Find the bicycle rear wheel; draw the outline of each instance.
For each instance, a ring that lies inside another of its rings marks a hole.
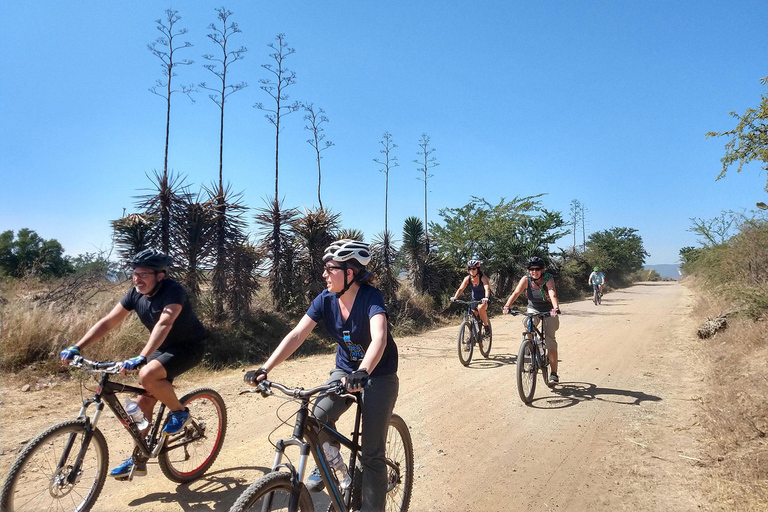
[[[468,366],[472,357],[474,346],[474,339],[473,330],[471,326],[470,321],[465,319],[462,323],[457,338],[457,346],[459,359],[463,366]]]
[[[301,512],[314,512],[314,507],[311,496],[305,485],[301,483],[294,487],[291,473],[274,471],[265,475],[248,487],[240,496],[228,512],[243,512],[247,511],[260,512],[266,511],[275,512],[294,510]],[[291,500],[295,500],[295,506],[291,506]]]
[[[491,323],[489,318],[488,320],[488,328],[487,333],[485,332],[479,335],[479,341],[478,343],[480,352],[485,358],[489,357],[492,344],[492,328]],[[484,326],[479,328],[484,329]]]
[[[531,340],[524,339],[519,349],[516,365],[517,386],[519,395],[522,401],[526,404],[530,404],[533,398],[536,386],[536,375],[537,371],[534,359],[534,351],[536,348]]]
[[[181,403],[189,408],[192,419],[185,427],[183,432],[170,437],[158,458],[158,463],[162,472],[169,480],[179,483],[191,482],[203,475],[215,461],[222,447],[227,427],[227,411],[223,400],[217,392],[208,388],[199,388],[185,395],[180,399]]]
[[[92,508],[104,485],[106,478],[108,458],[108,446],[101,431],[95,430],[88,445],[80,467],[76,474],[72,476],[73,466],[82,446],[85,435],[85,419],[77,419],[54,425],[36,437],[27,445],[13,464],[4,483],[0,500],[0,510],[7,512],[36,512],[46,510],[74,510],[78,512],[86,512]],[[71,476],[75,482],[67,481]]]

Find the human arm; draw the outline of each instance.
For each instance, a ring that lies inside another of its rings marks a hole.
[[[366,351],[363,359],[360,364],[356,373],[365,371],[369,376],[378,364],[386,349],[388,334],[387,318],[385,313],[378,313],[370,318],[370,328],[371,342]],[[362,384],[360,387],[350,388],[347,390],[353,392],[362,390]]]
[[[464,291],[468,284],[470,278],[468,276],[463,279],[461,284],[454,295],[453,295],[452,299],[458,298],[463,291]]]
[[[490,285],[488,277],[484,275],[482,278],[481,282],[483,283],[484,287],[484,297],[486,303],[490,298]]]
[[[505,313],[509,309],[517,298],[523,293],[527,281],[527,277],[523,277],[518,283],[516,287],[513,292],[507,300],[504,306]]]
[[[248,378],[249,371],[246,375],[246,382],[255,385],[261,380],[266,377],[267,373],[287,359],[301,346],[317,323],[305,314],[294,328],[283,338],[278,346],[270,356],[265,364],[260,368],[265,371],[261,375],[265,376],[259,379],[260,375],[255,375],[251,382]]]
[[[126,309],[122,305],[118,303],[109,313],[92,326],[86,334],[74,345],[67,350],[77,347],[78,351],[95,341],[101,338],[114,328],[131,313]],[[62,357],[62,363],[67,366],[68,362],[67,358]]]
[[[556,287],[554,279],[550,279],[546,284],[548,294],[553,310],[559,311],[559,301],[556,294]]]

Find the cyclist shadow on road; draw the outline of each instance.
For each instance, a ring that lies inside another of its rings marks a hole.
[[[517,359],[517,355],[501,353],[499,354],[491,354],[488,359],[481,357],[474,357],[467,367],[470,369],[493,369],[516,364]]]
[[[228,511],[245,489],[249,485],[263,475],[259,474],[255,476],[240,476],[243,471],[254,471],[265,474],[271,470],[266,467],[241,466],[210,472],[192,483],[178,485],[175,491],[150,493],[129,503],[131,507],[144,505],[150,507],[155,503],[162,503],[177,502],[183,511]],[[232,473],[237,472],[237,477]]]
[[[621,405],[637,406],[645,402],[659,402],[663,398],[640,391],[635,391],[601,387],[591,383],[579,382],[564,382],[549,391],[556,396],[542,396],[533,400],[532,406],[545,409],[557,409],[575,406],[583,402],[596,400]]]

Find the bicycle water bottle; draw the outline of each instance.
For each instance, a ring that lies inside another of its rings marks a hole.
[[[149,424],[137,402],[127,397],[126,402],[125,409],[128,415],[133,419],[137,426],[139,430],[145,429]]]
[[[349,473],[348,468],[341,455],[339,449],[335,446],[327,442],[323,443],[323,449],[327,460],[329,464],[335,471],[342,491],[346,490],[350,486],[352,479]]]

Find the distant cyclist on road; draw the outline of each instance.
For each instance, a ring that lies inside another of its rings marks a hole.
[[[603,287],[605,283],[605,278],[604,273],[600,271],[598,266],[595,266],[593,271],[590,275],[588,279],[588,284],[592,285],[594,291],[596,288],[599,293],[602,297],[603,291]]]
[[[138,397],[136,401],[147,419],[151,420],[155,404],[159,400],[169,408],[171,413],[168,421],[163,429],[163,434],[172,435],[181,431],[190,420],[190,413],[178,399],[172,384],[174,378],[199,364],[204,356],[204,340],[207,336],[207,332],[193,311],[186,292],[180,284],[166,276],[173,258],[165,254],[149,248],[136,254],[130,263],[133,268],[132,278],[133,286],[113,309],[101,319],[74,345],[61,352],[60,358],[65,365],[76,356],[80,355],[81,349],[103,337],[134,311],[150,332],[148,341],[139,355],[122,362],[122,373],[139,369],[139,379],[141,384],[149,393]],[[111,471],[108,475],[119,480],[128,479],[134,461],[130,458]],[[146,464],[137,465],[134,476],[146,476]],[[141,431],[145,436],[150,426]]]
[[[556,332],[559,328],[559,320],[557,316],[560,312],[558,299],[556,293],[555,281],[552,275],[544,272],[546,268],[546,263],[542,258],[532,257],[527,262],[528,275],[521,278],[517,286],[504,305],[503,312],[508,313],[509,309],[517,298],[525,291],[528,299],[527,309],[528,313],[541,313],[550,312],[550,317],[544,318],[544,329],[546,344],[551,371],[549,377],[549,384],[559,384],[558,367],[558,356],[556,336]],[[534,318],[534,322],[538,324],[538,318]],[[527,318],[524,323],[527,327]]]
[[[478,313],[482,321],[486,336],[490,333],[487,314],[488,302],[490,295],[490,286],[488,277],[483,274],[481,270],[481,261],[473,259],[468,261],[467,266],[467,271],[469,275],[464,278],[460,286],[454,295],[450,298],[451,302],[455,301],[469,284],[471,288],[471,300],[482,301],[477,307]]]

